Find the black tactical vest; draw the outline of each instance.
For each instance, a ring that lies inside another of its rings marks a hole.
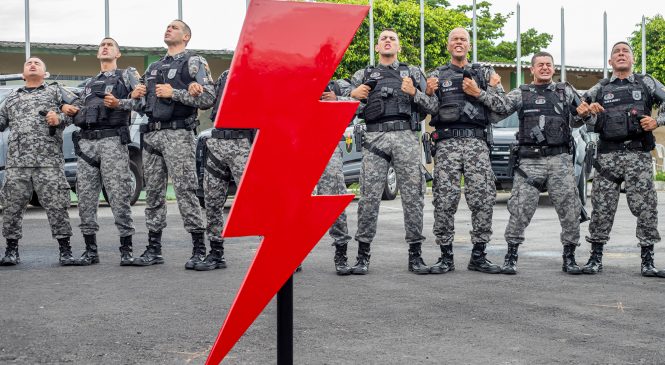
[[[600,140],[619,142],[642,139],[647,144],[653,144],[654,139],[652,133],[643,131],[640,124],[642,116],[651,114],[652,100],[648,90],[643,82],[643,76],[634,74],[634,82],[618,82],[610,83],[608,79],[600,80],[601,85],[595,100],[606,110],[599,115],[594,131],[600,134]]]
[[[462,85],[465,73],[473,79],[483,91],[487,89],[487,83],[480,69],[480,64],[473,64],[470,71],[451,65],[446,65],[439,68],[439,87],[437,91],[437,96],[439,100],[439,110],[438,115],[431,119],[430,125],[439,128],[484,128],[488,124],[488,120],[485,106],[475,98],[465,94],[463,90]]]
[[[518,136],[519,145],[526,146],[530,145],[549,146],[567,146],[571,141],[571,130],[569,122],[570,113],[565,93],[566,83],[556,83],[555,90],[551,90],[549,85],[538,86],[534,85],[521,85],[522,97],[522,107],[518,114],[520,122]]]
[[[411,119],[412,107],[412,98],[407,94],[401,91],[402,77],[412,77],[406,64],[400,63],[397,71],[385,66],[373,67],[368,67],[365,71],[364,82],[376,82],[376,86],[372,88],[369,94],[366,105],[363,111],[365,122],[368,124],[380,123],[390,121],[408,121]]]
[[[84,106],[74,119],[75,124],[83,129],[110,129],[129,125],[131,118],[131,111],[108,108],[104,106],[104,97],[108,92],[118,99],[129,99],[130,92],[122,80],[123,69],[116,69],[110,77],[103,74],[96,78],[91,79],[86,85],[84,91]]]
[[[155,92],[155,88],[157,84],[168,83],[175,89],[187,90],[190,83],[194,81],[189,72],[188,61],[195,54],[188,52],[187,54],[177,59],[167,56],[154,63],[150,66],[145,79],[147,91],[146,100],[146,114],[148,114],[150,122],[180,120],[184,120],[196,114],[197,108],[180,103],[171,99],[157,98]]]

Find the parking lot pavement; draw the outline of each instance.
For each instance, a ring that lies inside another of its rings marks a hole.
[[[634,236],[635,222],[622,197],[611,240],[604,256],[605,273],[594,276],[570,276],[561,272],[560,228],[553,208],[544,195],[520,251],[518,276],[489,275],[465,270],[470,253],[470,214],[463,199],[457,215],[455,249],[456,271],[443,275],[418,276],[408,273],[400,199],[382,203],[378,234],[373,244],[369,276],[338,277],[334,274],[331,241],[325,236],[303,263],[304,271],[295,275],[294,346],[296,364],[417,363],[475,364],[488,363],[517,364],[551,363],[620,364],[664,364],[665,279],[644,278],[639,275],[640,259]],[[58,267],[56,241],[51,239],[43,209],[29,208],[25,215],[24,236],[20,243],[21,266],[0,268],[0,363],[70,363],[81,364],[104,363],[203,364],[259,242],[255,237],[227,240],[226,253],[229,268],[207,272],[185,271],[183,266],[191,253],[190,237],[185,233],[175,203],[169,203],[168,227],[164,235],[165,264],[151,267],[120,267],[117,236],[109,206],[100,208],[100,264],[90,267]],[[228,356],[225,364],[276,363],[275,305],[273,300]],[[508,217],[506,206],[508,194],[502,193],[495,208],[494,241],[490,244],[488,258],[500,264],[505,252],[503,233]],[[432,208],[430,196],[426,201],[424,258],[429,265],[440,255],[432,236]],[[148,238],[141,203],[133,208],[136,220],[135,255],[141,254]],[[72,242],[77,256],[83,248],[76,208],[69,210],[75,232]],[[350,230],[355,233],[357,201],[348,208]],[[578,252],[578,264],[586,262],[589,246],[584,241]],[[656,247],[656,266],[665,266],[665,248]],[[353,262],[356,244],[352,242],[349,255]],[[582,238],[587,234],[588,223],[582,224]],[[665,194],[659,193],[661,209],[665,201]],[[296,226],[292,239],[299,239]]]

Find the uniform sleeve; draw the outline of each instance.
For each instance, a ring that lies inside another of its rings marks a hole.
[[[195,107],[201,109],[208,109],[214,105],[215,97],[215,92],[211,73],[206,60],[200,56],[196,55],[191,57],[188,62],[188,66],[190,77],[197,79],[197,74],[201,75],[196,82],[199,82],[203,87],[203,93],[196,97],[191,96],[187,90],[173,89],[173,100],[189,106]]]
[[[507,116],[518,110],[522,107],[522,93],[520,88],[516,88],[508,93],[506,94],[501,94],[494,90],[495,88],[487,89],[487,92],[483,93],[479,96],[478,100],[488,107],[493,112],[505,116]]]
[[[355,72],[351,79],[351,90],[352,90],[360,86],[364,81],[364,77],[365,69],[362,69]]]
[[[135,110],[138,111],[141,109],[139,104],[142,101],[131,98],[131,93],[135,88],[131,85],[136,82],[140,82],[141,77],[138,72],[135,68],[131,66],[124,70],[122,77],[123,82],[130,94],[126,99],[120,99],[120,103],[117,109],[127,111]]]
[[[601,87],[601,83],[597,83],[584,93],[582,97],[582,100],[590,104],[597,101],[596,100]],[[594,130],[597,120],[597,115],[592,114],[583,120],[589,130]]]
[[[59,109],[57,113],[60,123],[57,127],[63,129],[68,125],[72,124],[72,118],[68,116]],[[60,106],[64,104],[63,96],[63,92],[67,92],[58,86],[53,86],[54,94],[56,105]]]
[[[436,114],[438,107],[438,99],[436,95],[429,96],[425,94],[425,91],[423,85],[425,84],[426,80],[424,75],[420,69],[416,67],[410,66],[412,75],[413,75],[416,82],[416,93],[414,97],[414,102],[418,105],[421,112],[428,114]]]
[[[585,124],[583,118],[579,117],[576,112],[572,112],[580,105],[581,101],[579,94],[575,88],[571,85],[567,83],[565,90],[566,98],[566,102],[569,106],[569,119],[571,128],[576,128],[580,127]]]
[[[8,126],[9,124],[9,117],[8,112],[7,103],[4,103],[0,109],[0,132],[4,131]]]
[[[492,73],[493,74],[497,72],[490,66],[483,67],[483,69],[485,78],[487,81],[488,88],[491,88],[499,94],[504,94],[505,92],[504,88],[500,82],[495,86],[491,86],[489,85],[489,81],[491,77]]]

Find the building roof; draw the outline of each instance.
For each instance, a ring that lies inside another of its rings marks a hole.
[[[602,73],[603,72],[603,68],[586,67],[566,65],[566,71],[577,72]],[[482,62],[481,60],[480,64],[485,65],[491,66],[494,68],[512,68],[512,69],[516,68],[516,63],[487,62]],[[527,63],[522,62],[521,67],[523,69],[528,69],[531,65]],[[561,70],[561,65],[555,65],[555,70]]]
[[[71,55],[73,54],[82,55],[96,55],[99,47],[99,45],[83,44],[47,43],[31,42],[31,53],[41,53]],[[164,55],[166,52],[166,47],[143,47],[121,46],[120,49],[124,56]],[[25,49],[25,42],[4,41],[0,41],[0,53],[24,53]],[[233,51],[229,50],[191,50],[194,52],[202,55],[208,58],[214,58],[231,59],[233,55]]]

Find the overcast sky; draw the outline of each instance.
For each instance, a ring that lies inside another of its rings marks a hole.
[[[620,1],[614,0],[597,1],[569,0],[523,1],[521,3],[521,26],[523,31],[531,27],[554,36],[552,43],[546,50],[554,54],[556,63],[560,62],[561,39],[560,24],[560,8],[565,7],[566,31],[566,65],[603,67],[603,32],[602,13],[608,11],[608,41],[610,45],[619,40],[626,40],[637,27],[643,14],[649,17],[661,12],[662,1],[642,0]],[[31,41],[36,42],[47,42],[97,44],[104,35],[104,0],[30,0]],[[110,0],[110,34],[123,46],[163,46],[162,38],[166,25],[177,16],[177,0]],[[197,49],[235,49],[245,12],[246,0],[183,0],[183,18],[192,27],[193,35],[189,47]],[[0,40],[24,42],[24,0],[0,0]],[[507,13],[515,10],[517,2],[512,0],[489,0],[493,5],[493,12]],[[504,30],[508,40],[515,40],[516,23],[513,15]],[[454,5],[471,4],[470,0],[448,0]]]

